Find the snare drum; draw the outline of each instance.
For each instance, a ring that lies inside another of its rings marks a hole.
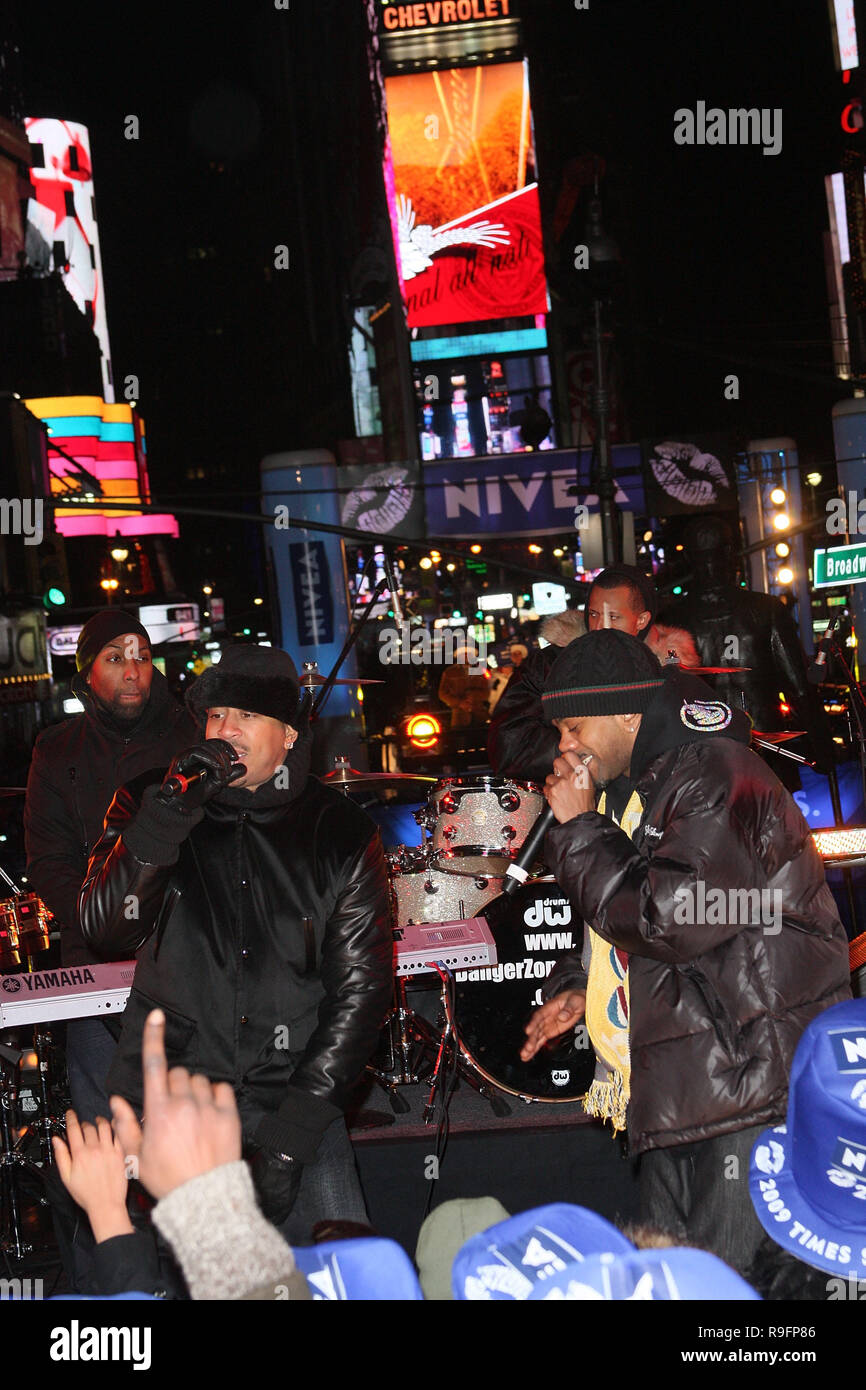
[[[586,1092],[594,1076],[595,1056],[582,1025],[543,1049],[527,1064],[518,1056],[525,1041],[525,1027],[535,1009],[542,1003],[541,988],[559,957],[571,948],[581,949],[583,924],[573,913],[568,901],[551,877],[522,886],[510,899],[503,899],[478,913],[487,918],[495,940],[498,965],[474,970],[457,970],[454,975],[453,1003],[445,1001],[464,1058],[477,1073],[507,1094],[542,1102],[573,1102]]]
[[[533,784],[490,775],[439,781],[429,794],[426,824],[431,833],[433,850],[439,854],[438,867],[446,874],[474,878],[478,876],[503,876],[544,808],[545,800],[539,788]]]
[[[479,876],[472,878],[444,872],[440,866],[438,854],[417,848],[401,846],[386,853],[390,886],[393,925],[399,928],[408,924],[466,920],[478,915],[479,909],[502,892],[501,877]]]

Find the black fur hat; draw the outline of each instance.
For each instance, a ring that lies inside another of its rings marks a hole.
[[[299,677],[295,663],[287,653],[277,648],[251,645],[239,645],[226,647],[219,663],[209,668],[187,689],[186,704],[197,719],[204,720],[207,709],[222,706],[269,716],[297,728],[301,717],[301,707]]]

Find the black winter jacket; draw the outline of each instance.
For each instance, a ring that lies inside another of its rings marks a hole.
[[[28,882],[59,920],[63,965],[93,963],[98,958],[85,944],[78,921],[78,900],[90,854],[102,834],[105,815],[117,788],[149,769],[165,769],[176,754],[196,741],[196,725],[183,706],[174,699],[161,672],[153,670],[149,701],[139,721],[127,729],[106,716],[80,675],[73,678],[72,689],[85,706],[85,712],[44,731],[36,741],[28,781],[24,817]]]
[[[576,910],[609,943],[629,953],[631,1089],[627,1131],[633,1152],[669,1147],[784,1119],[792,1054],[806,1024],[823,1009],[850,996],[847,942],[818,854],[799,808],[772,772],[746,745],[745,719],[738,713],[721,735],[688,729],[686,702],[713,698],[699,678],[666,668],[665,685],[644,714],[629,774],[645,810],[632,840],[608,818],[591,811],[553,829],[546,838],[546,861]],[[545,997],[586,983],[580,960],[564,957],[546,983]],[[747,905],[741,890],[766,890],[764,920],[757,900]]]
[[[361,809],[305,772],[301,782],[281,791],[271,781],[254,793],[230,787],[197,812],[184,813],[195,822],[179,848],[158,843],[141,832],[140,800],[152,798],[155,784],[148,776],[118,792],[106,818],[106,830],[91,859],[80,902],[82,927],[89,946],[107,956],[138,956],[135,978],[107,1086],[141,1105],[141,1036],[147,1011],[159,1004],[165,1012],[168,1061],[234,1086],[248,1139],[311,1162],[325,1128],[344,1111],[350,1091],[370,1056],[391,998],[393,944],[389,924],[385,859],[377,829]]]

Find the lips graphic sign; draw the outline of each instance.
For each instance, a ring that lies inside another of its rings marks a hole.
[[[671,516],[709,510],[736,509],[737,493],[734,465],[735,445],[727,436],[713,436],[700,439],[678,436],[644,441],[644,455],[646,463],[646,499],[648,515]]]

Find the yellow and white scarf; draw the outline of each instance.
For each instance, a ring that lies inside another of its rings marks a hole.
[[[629,1001],[628,954],[612,946],[595,932],[590,924],[588,928],[591,952],[588,973],[585,1022],[598,1062],[595,1078],[584,1098],[584,1109],[588,1115],[611,1120],[614,1132],[625,1130],[627,1108],[630,1092]],[[644,807],[637,793],[633,792],[625,808],[620,823],[610,816],[631,839],[643,818]],[[607,795],[603,791],[597,807],[600,814],[609,814],[606,810]]]

